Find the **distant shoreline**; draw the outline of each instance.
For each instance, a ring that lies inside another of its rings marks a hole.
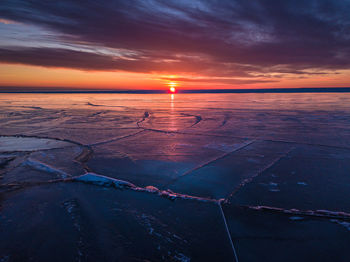
[[[177,93],[189,94],[210,93],[345,93],[350,92],[350,87],[336,87],[332,88],[328,87],[329,88],[292,88],[262,89],[210,89],[188,90],[178,90]],[[57,90],[53,91],[49,90],[39,90],[27,91],[23,90],[15,91],[4,91],[0,90],[0,93],[23,94],[165,94],[169,93],[168,90],[102,90],[100,91],[96,90]]]

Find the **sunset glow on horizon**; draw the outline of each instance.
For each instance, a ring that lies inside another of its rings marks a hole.
[[[329,87],[350,87],[350,38],[346,26],[350,21],[348,14],[349,6],[336,1],[317,5],[306,2],[299,6],[292,5],[292,1],[272,4],[257,4],[234,1],[209,2],[200,0],[175,2],[143,1],[127,2],[113,1],[107,5],[88,1],[84,5],[66,0],[57,3],[43,4],[39,1],[27,2],[4,0],[0,7],[0,89],[17,90],[20,86],[29,90],[42,88],[51,89],[156,89],[165,90],[179,86],[183,89],[203,89]],[[327,12],[328,8],[337,12]]]

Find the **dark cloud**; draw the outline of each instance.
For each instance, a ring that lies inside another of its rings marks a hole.
[[[350,68],[350,0],[311,0],[303,1],[293,0],[275,1],[271,0],[253,1],[216,0],[208,1],[191,1],[187,0],[167,1],[146,0],[142,1],[106,1],[78,0],[72,1],[2,0],[0,7],[0,18],[12,21],[37,25],[57,33],[58,41],[128,50],[136,54],[130,59],[116,58],[112,56],[69,50],[44,48],[40,49],[19,49],[9,48],[0,50],[0,59],[4,62],[22,63],[46,66],[68,67],[89,70],[123,70],[139,72],[164,71],[187,72],[210,76],[239,76],[243,77],[266,76],[272,73],[285,74],[313,74]]]
[[[90,52],[77,51],[68,49],[46,48],[24,48],[6,49],[2,48],[0,51],[0,61],[10,63],[26,64],[49,67],[71,68],[85,70],[92,70],[96,71],[101,70],[121,70],[137,72],[149,72],[152,70],[160,70],[164,64],[150,61],[146,59],[140,60],[132,60],[116,58],[108,55],[97,54]]]
[[[24,64],[47,67],[68,68],[91,71],[117,71],[117,70],[143,73],[160,72],[188,73],[197,72],[209,75],[215,75],[213,68],[213,62],[200,60],[191,58],[184,58],[178,59],[173,56],[162,56],[158,54],[153,56],[128,57],[124,57],[109,55],[98,53],[58,48],[47,48],[43,47],[37,48],[11,48],[0,48],[0,61],[7,63]],[[215,68],[225,71],[229,70],[231,75],[246,77],[250,75],[242,71],[242,67],[237,66],[236,70],[230,68],[218,63]]]

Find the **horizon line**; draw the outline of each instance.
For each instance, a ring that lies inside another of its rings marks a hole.
[[[275,88],[253,89],[191,89],[180,89],[175,92],[177,93],[187,93],[191,94],[202,93],[343,93],[350,92],[350,87],[302,87],[300,88]],[[97,94],[101,93],[120,94],[164,94],[171,93],[167,90],[158,90],[154,89],[148,90],[137,89],[131,90],[110,90],[105,90],[30,90],[16,90],[10,91],[0,90],[0,93],[24,93],[43,94],[66,93],[71,94],[78,93],[76,94],[83,93],[81,94],[88,93]]]

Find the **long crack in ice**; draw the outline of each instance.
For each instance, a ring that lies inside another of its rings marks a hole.
[[[266,166],[259,170],[252,176],[243,180],[238,186],[229,196],[226,201],[227,201],[243,187],[247,184],[253,181],[253,179],[261,174],[273,166],[282,159],[286,157],[291,152],[296,148],[294,147],[292,147],[283,154],[276,158]]]
[[[252,210],[261,211],[280,213],[292,215],[303,216],[310,216],[320,218],[329,218],[333,219],[350,220],[350,213],[342,212],[344,211],[340,211],[320,210],[322,209],[316,210],[308,210],[290,209],[286,209],[277,207],[263,206],[242,206],[243,208],[247,208]]]
[[[233,252],[235,258],[235,262],[238,262],[238,258],[236,250],[232,239],[231,236],[228,225],[227,224],[226,218],[222,208],[222,204],[224,201],[224,199],[220,199],[218,202],[219,207],[220,211],[221,214],[224,222],[225,227]]]
[[[142,119],[137,122],[137,126],[140,127],[141,127],[140,124],[146,120],[148,117],[149,119],[150,113],[147,111],[145,111],[143,116]]]
[[[135,133],[130,134],[123,136],[121,136],[110,139],[95,143],[90,144],[87,146],[95,146],[104,144],[117,141],[127,138],[134,136],[145,131],[144,128],[143,130],[135,132]]]
[[[195,123],[194,123],[189,127],[192,127],[196,125],[200,122],[202,121],[202,117],[199,115],[185,114],[187,113],[181,113],[181,115],[185,116],[194,117],[196,119]]]
[[[136,186],[126,181],[112,178],[106,176],[100,175],[93,173],[86,173],[86,174],[76,177],[73,178],[72,181],[84,182],[85,183],[101,186],[111,187],[120,188],[135,188]]]
[[[168,189],[164,190],[159,189],[153,186],[141,187],[136,186],[130,182],[109,177],[101,175],[94,173],[86,173],[86,174],[61,181],[64,182],[70,182],[68,181],[77,182],[81,182],[101,186],[118,188],[119,189],[129,189],[140,192],[152,193],[171,200],[182,199],[187,199],[200,201],[205,202],[218,202],[218,200],[208,198],[193,196],[185,194],[176,193]]]
[[[229,152],[223,154],[217,157],[199,165],[188,171],[184,173],[180,176],[179,177],[174,179],[171,183],[175,183],[173,182],[195,171],[211,164],[212,163],[224,158],[231,154],[240,150],[246,147],[255,142],[255,140],[251,140],[251,141],[246,142],[239,146],[233,150]]]

